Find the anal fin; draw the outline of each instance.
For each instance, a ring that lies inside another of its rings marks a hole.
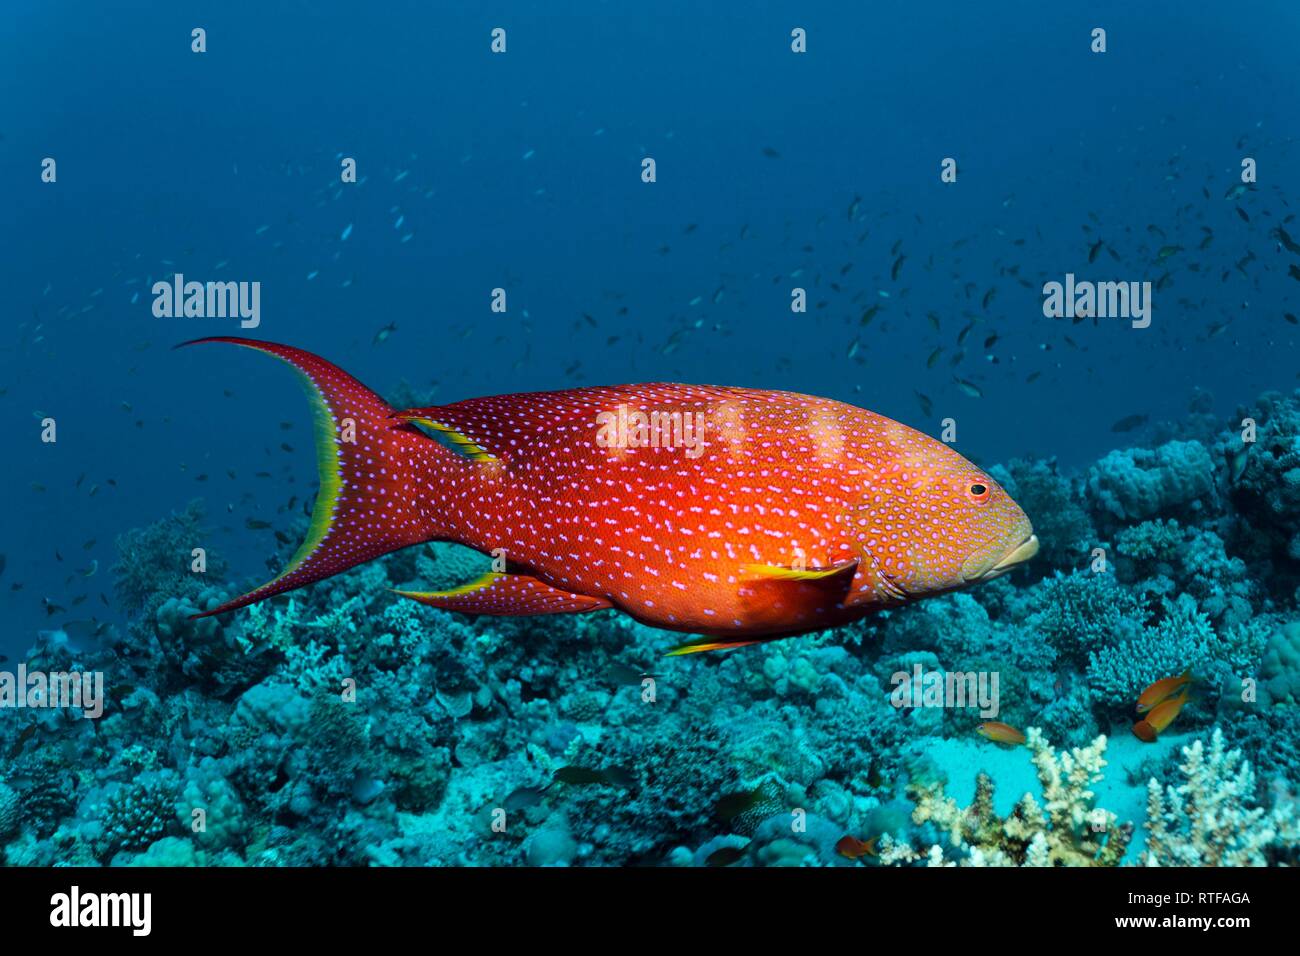
[[[524,616],[565,613],[582,613],[611,607],[611,603],[602,598],[572,593],[551,586],[534,577],[526,575],[489,572],[476,580],[450,590],[427,592],[396,591],[399,595],[440,609],[462,613],[501,616]]]
[[[667,652],[665,656],[679,656],[696,653],[737,648],[761,642],[768,638],[763,638],[744,640],[729,640],[722,638],[705,637],[677,645]]]

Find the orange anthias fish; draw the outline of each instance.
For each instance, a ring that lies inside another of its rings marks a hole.
[[[436,407],[396,410],[334,365],[298,348],[224,336],[199,342],[231,342],[278,356],[300,371],[315,409],[320,488],[306,540],[279,577],[205,614],[222,613],[315,582],[404,547],[434,540],[456,542],[505,559],[503,571],[447,591],[398,593],[434,607],[468,614],[521,615],[588,612],[613,607],[650,626],[706,636],[678,652],[732,647],[846,624],[874,611],[993,579],[1036,554],[1039,545],[1027,516],[991,478],[945,444],[898,423],[848,404],[787,392],[675,384],[641,384],[486,397]]]
[[[1133,725],[1132,730],[1134,734],[1141,740],[1148,743],[1154,743],[1157,738],[1157,734],[1154,728],[1145,720],[1139,720]]]
[[[873,837],[866,841],[860,840],[850,835],[846,835],[837,842],[835,849],[841,856],[855,860],[868,855],[873,857],[877,855],[876,845],[879,837]]]
[[[1020,730],[1008,724],[997,721],[986,721],[977,728],[978,733],[988,739],[997,742],[1017,745],[1025,743],[1026,737]]]
[[[1191,683],[1191,673],[1189,669],[1180,676],[1164,678],[1153,683],[1142,692],[1137,701],[1136,707],[1137,713],[1144,713],[1150,710],[1162,701],[1174,694],[1186,684]]]
[[[1139,720],[1133,727],[1133,733],[1145,742],[1154,742],[1158,735],[1166,729],[1178,715],[1188,699],[1191,686],[1185,686],[1181,694],[1176,697],[1169,697],[1154,707],[1143,720]]]
[[[1190,687],[1185,687],[1180,695],[1166,699],[1152,709],[1146,718],[1146,722],[1158,733],[1164,731],[1178,715],[1188,699],[1190,692]]]

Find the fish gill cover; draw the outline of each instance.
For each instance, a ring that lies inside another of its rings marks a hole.
[[[1300,859],[1300,365],[1300,235],[1292,186],[1300,153],[1291,88],[1297,7],[1264,2],[1248,29],[1225,4],[1159,9],[1104,2],[1076,12],[1025,4],[747,6],[744,18],[696,4],[560,4],[482,12],[427,4],[141,5],[108,18],[17,0],[0,46],[10,100],[0,118],[7,316],[0,342],[6,516],[0,534],[0,859],[5,865],[906,867],[915,866],[1295,865]]]

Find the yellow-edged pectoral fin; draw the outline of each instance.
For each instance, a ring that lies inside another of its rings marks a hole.
[[[814,581],[833,580],[838,577],[846,575],[851,580],[858,564],[857,558],[831,566],[816,568],[804,568],[759,564],[748,564],[740,566],[742,574],[761,580]]]

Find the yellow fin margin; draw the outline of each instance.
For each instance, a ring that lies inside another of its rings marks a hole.
[[[774,565],[754,564],[741,565],[741,572],[772,580],[814,581],[827,579],[843,573],[851,567],[855,567],[857,563],[855,559],[826,568],[799,569]]]
[[[442,434],[455,446],[455,450],[469,458],[476,461],[495,461],[499,459],[467,436],[452,427],[428,418],[399,416],[404,421],[417,423]]]
[[[503,573],[487,572],[472,581],[454,588],[440,591],[420,592],[413,592],[391,589],[396,594],[400,596],[418,600],[422,598],[447,598],[460,596],[488,588],[498,579],[509,576]]]

